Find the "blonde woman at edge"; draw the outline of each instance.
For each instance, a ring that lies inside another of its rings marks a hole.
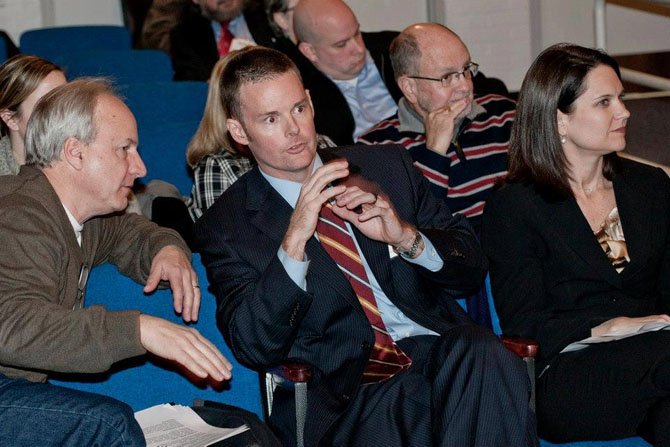
[[[229,55],[219,60],[213,69],[209,81],[209,89],[204,114],[199,126],[188,146],[186,155],[187,161],[194,172],[194,185],[192,189],[191,199],[188,205],[191,218],[195,221],[200,218],[205,210],[212,206],[216,199],[239,178],[255,165],[255,161],[247,148],[236,143],[229,137],[226,125],[226,117],[222,103],[221,94],[221,75],[231,55],[237,53],[232,51]],[[335,147],[334,143],[327,137],[323,135],[317,135],[317,148]]]
[[[26,156],[24,143],[27,124],[35,105],[41,97],[55,88],[66,83],[66,79],[62,69],[58,66],[44,59],[30,55],[15,55],[0,66],[0,175],[16,175],[25,161]]]

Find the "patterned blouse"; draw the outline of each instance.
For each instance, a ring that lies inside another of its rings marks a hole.
[[[614,207],[605,220],[598,231],[594,233],[605,253],[619,274],[621,273],[630,260],[620,218],[617,207]]]

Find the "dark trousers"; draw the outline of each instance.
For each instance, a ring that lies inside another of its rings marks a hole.
[[[656,446],[670,446],[670,330],[647,333],[617,341],[598,344],[576,352],[561,354],[537,380],[537,408],[540,437],[553,442],[568,442],[576,440],[607,440],[642,435]]]
[[[523,362],[505,349],[497,338],[489,330],[471,325],[456,328],[441,336],[418,336],[401,340],[398,344],[414,360],[410,369],[380,383],[363,385],[343,417],[335,423],[331,438],[323,445],[346,446],[451,446],[457,447],[478,446],[495,447],[538,446],[534,415],[529,408],[529,380]]]
[[[213,426],[225,428],[235,428],[246,424],[250,429],[231,438],[212,444],[212,447],[281,447],[281,444],[266,424],[263,423],[255,414],[241,408],[232,406],[217,402],[209,401],[198,401],[192,408],[204,421]]]

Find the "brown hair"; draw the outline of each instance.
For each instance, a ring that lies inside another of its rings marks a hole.
[[[209,81],[209,90],[204,114],[199,127],[188,146],[187,153],[187,159],[190,166],[195,167],[199,161],[207,155],[219,152],[223,150],[236,154],[237,152],[228,135],[226,124],[228,118],[240,119],[241,109],[239,94],[241,87],[247,83],[255,83],[274,78],[292,70],[300,79],[300,74],[294,63],[284,54],[276,50],[259,46],[249,46],[242,49],[230,52],[215,65]]]
[[[573,194],[568,182],[568,162],[563,151],[558,131],[557,118],[557,110],[569,115],[573,110],[574,102],[585,90],[585,79],[589,72],[598,66],[605,65],[611,67],[620,79],[620,72],[617,62],[603,51],[566,43],[560,43],[547,48],[538,56],[529,69],[523,81],[518,100],[515,120],[512,126],[507,181],[533,184],[551,199],[565,199]],[[604,156],[603,173],[606,179],[611,180],[618,166],[618,157],[613,153]]]
[[[63,71],[59,66],[49,61],[36,56],[19,54],[9,59],[0,66],[0,111],[4,110],[8,110],[14,114],[20,113],[18,108],[26,99],[39,85],[45,77],[54,71]],[[4,136],[10,132],[5,122],[0,120],[0,134]]]

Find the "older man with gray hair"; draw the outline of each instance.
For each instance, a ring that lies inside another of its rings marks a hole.
[[[179,364],[197,377],[220,381],[230,378],[230,364],[212,344],[195,330],[135,311],[108,312],[103,306],[82,307],[89,269],[104,262],[114,262],[121,272],[146,285],[145,292],[154,291],[161,281],[167,281],[174,295],[174,309],[188,322],[197,320],[200,300],[200,287],[190,261],[190,251],[174,231],[160,227],[137,215],[120,213],[127,205],[127,197],[135,179],[147,173],[137,149],[138,140],[135,119],[127,107],[103,80],[81,79],[55,89],[38,102],[29,122],[26,137],[27,163],[17,176],[0,177],[0,247],[0,347],[0,445],[74,445],[137,446],[146,443],[129,407],[113,399],[45,384],[49,373],[93,373],[107,371],[113,363],[148,352]]]

